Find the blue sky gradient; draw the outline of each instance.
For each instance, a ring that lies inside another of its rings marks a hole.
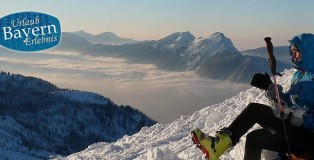
[[[200,0],[95,0],[91,1],[85,0],[10,0],[10,1],[0,1],[1,8],[0,13],[1,17],[12,13],[26,11],[34,11],[46,13],[56,16],[61,22],[63,31],[71,31],[84,30],[93,34],[98,34],[102,32],[109,31],[125,38],[132,38],[138,40],[154,40],[162,38],[174,32],[180,32],[189,31],[197,37],[202,36],[204,37],[209,36],[215,32],[222,32],[233,41],[234,45],[240,50],[260,47],[264,46],[263,38],[266,36],[272,36],[274,45],[288,45],[287,40],[298,33],[309,32],[313,33],[314,27],[314,0],[308,0],[297,1],[293,0]]]

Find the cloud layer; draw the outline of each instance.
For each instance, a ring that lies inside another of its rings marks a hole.
[[[95,92],[99,93],[111,99],[118,104],[131,106],[137,108],[158,121],[162,123],[166,123],[171,122],[183,115],[187,115],[207,106],[213,104],[218,103],[231,96],[236,94],[250,86],[235,84],[202,78],[198,77],[194,72],[178,72],[159,70],[154,65],[148,64],[130,64],[125,59],[106,57],[96,57],[68,52],[54,52],[50,51],[41,53],[16,53],[0,52],[0,66],[2,70],[26,75],[39,77],[55,84],[59,87],[77,89]]]

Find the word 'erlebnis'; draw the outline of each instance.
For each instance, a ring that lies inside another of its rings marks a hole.
[[[47,14],[35,12],[19,12],[21,13],[16,13],[5,16],[0,19],[0,45],[13,50],[24,51],[36,51],[45,50],[56,46],[59,44],[61,37],[61,28],[59,20],[57,18]]]

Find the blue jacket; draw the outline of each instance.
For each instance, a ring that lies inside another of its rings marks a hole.
[[[299,62],[292,62],[294,66],[297,70],[293,75],[290,88],[282,97],[288,104],[289,108],[294,109],[298,109],[296,108],[302,109],[306,111],[305,115],[303,116],[304,122],[303,126],[309,129],[314,132],[314,62],[314,34],[305,33],[299,35],[292,38],[290,48],[292,44],[297,46],[301,53],[303,59]]]

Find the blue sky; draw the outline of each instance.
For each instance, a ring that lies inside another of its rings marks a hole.
[[[314,0],[304,0],[300,1],[292,0],[195,0],[95,0],[91,1],[85,0],[10,0],[10,1],[0,1],[1,8],[0,13],[1,17],[12,13],[24,11],[34,11],[46,13],[56,16],[61,22],[63,31],[71,31],[84,30],[91,33],[96,34],[106,31],[112,32],[122,37],[131,38],[138,40],[150,40],[162,38],[172,33],[177,32],[189,31],[197,37],[201,36],[206,37],[218,31],[223,33],[232,40],[234,44],[239,50],[264,46],[263,38],[266,36],[272,36],[274,45],[288,45],[287,40],[297,34],[304,32],[309,32],[313,33],[314,27]]]

